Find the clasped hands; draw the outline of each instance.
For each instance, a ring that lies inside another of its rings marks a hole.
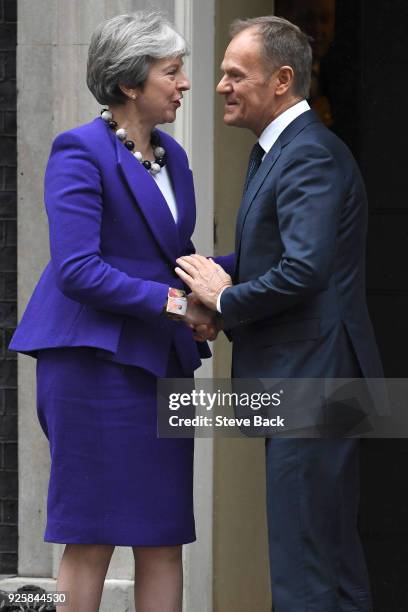
[[[232,285],[232,279],[221,266],[212,260],[197,254],[178,258],[175,271],[180,278],[192,291],[188,296],[188,306],[185,318],[187,325],[195,331],[195,339],[201,341],[215,339],[222,328],[222,317],[217,311],[217,299],[223,289]]]

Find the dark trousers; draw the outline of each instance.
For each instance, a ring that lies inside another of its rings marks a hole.
[[[348,439],[330,440],[320,439],[268,439],[266,445],[267,494],[270,564],[273,607],[274,612],[372,612],[372,606],[366,565],[357,529],[357,520],[359,496],[359,441]]]

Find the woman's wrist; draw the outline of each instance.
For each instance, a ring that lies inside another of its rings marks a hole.
[[[175,319],[179,319],[183,318],[186,314],[187,310],[187,299],[186,292],[183,290],[169,287],[168,292],[167,299],[165,303],[163,312],[170,318]]]

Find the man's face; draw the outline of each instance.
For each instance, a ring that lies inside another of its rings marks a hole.
[[[225,96],[224,119],[225,124],[238,127],[244,127],[250,129],[258,136],[274,117],[275,105],[274,94],[276,86],[276,73],[271,75],[267,70],[265,64],[265,59],[262,53],[260,41],[253,28],[248,28],[233,38],[226,50],[221,67],[224,75],[217,86],[216,91],[220,94]]]

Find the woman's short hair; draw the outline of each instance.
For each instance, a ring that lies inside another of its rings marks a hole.
[[[120,89],[119,84],[134,88],[143,86],[147,78],[150,67],[155,60],[167,57],[180,57],[188,53],[188,47],[186,42],[164,15],[158,11],[139,11],[131,14],[120,15],[103,22],[98,26],[92,36],[88,53],[87,74],[87,84],[89,89],[99,103],[103,105],[124,103],[126,97]]]
[[[311,77],[312,59],[312,50],[309,42],[309,38],[299,27],[285,19],[277,16],[263,16],[265,17],[250,18],[242,20],[238,19],[233,22],[230,29],[230,33],[233,37],[248,28],[254,28],[260,38],[267,68],[272,72],[284,65],[290,65],[294,72],[294,93],[305,98],[309,97]]]

